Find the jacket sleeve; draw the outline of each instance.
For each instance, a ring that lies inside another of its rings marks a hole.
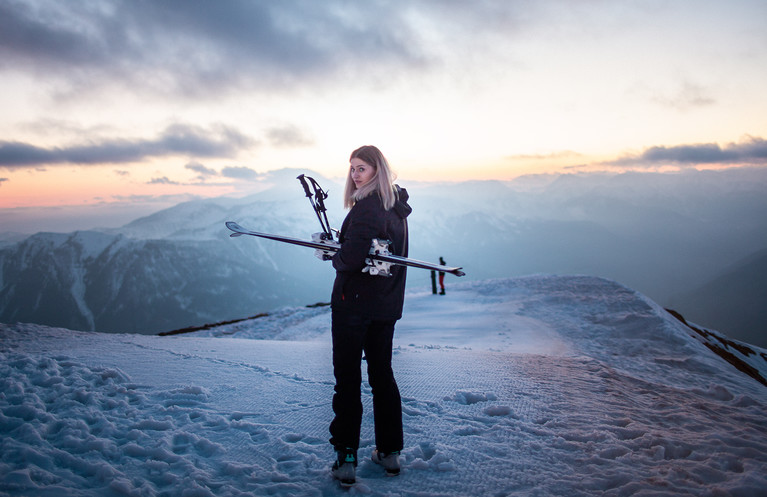
[[[366,258],[369,254],[372,239],[378,237],[379,219],[370,202],[357,203],[350,214],[349,223],[345,232],[341,248],[333,258],[333,267],[338,271],[360,272],[364,267]]]

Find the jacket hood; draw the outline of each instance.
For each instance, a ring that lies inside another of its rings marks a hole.
[[[412,212],[412,208],[407,202],[409,199],[409,195],[406,189],[399,187],[399,185],[395,185],[396,191],[397,189],[398,199],[393,208],[396,213],[403,219],[407,218]]]

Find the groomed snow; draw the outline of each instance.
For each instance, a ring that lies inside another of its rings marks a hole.
[[[283,309],[264,317],[193,334],[165,337],[85,333],[26,324],[0,326],[0,492],[6,495],[42,496],[379,495],[421,496],[511,495],[614,496],[642,495],[763,496],[767,486],[767,389],[708,350],[689,329],[645,297],[614,282],[590,277],[535,277],[462,283],[448,279],[448,295],[410,294],[395,339],[394,367],[402,395],[406,442],[401,476],[388,479],[367,457],[374,446],[369,385],[363,385],[365,406],[357,485],[342,491],[328,474],[333,454],[327,440],[333,382],[330,364],[329,307]]]

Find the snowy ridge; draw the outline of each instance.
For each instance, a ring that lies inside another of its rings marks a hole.
[[[687,322],[685,318],[674,311],[668,310],[671,314],[695,332],[694,337],[715,353],[724,359],[740,371],[753,378],[763,385],[767,386],[767,377],[764,366],[767,361],[767,351],[758,347],[736,340],[732,340],[716,330],[705,329],[699,325]]]
[[[284,308],[265,316],[200,332],[169,337],[84,333],[35,325],[0,325],[0,493],[11,495],[166,495],[402,495],[406,496],[525,495],[609,496],[644,495],[758,496],[767,488],[767,389],[720,358],[694,336],[695,332],[644,296],[614,282],[593,277],[533,277],[450,284],[446,296],[410,292],[395,338],[394,367],[402,394],[406,445],[401,476],[389,479],[367,458],[374,445],[369,385],[363,384],[364,416],[357,485],[342,492],[328,474],[332,453],[327,441],[332,389],[328,307]],[[767,366],[754,362],[763,375]]]

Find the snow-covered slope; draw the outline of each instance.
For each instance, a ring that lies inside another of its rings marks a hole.
[[[369,459],[360,462],[357,485],[342,492],[328,474],[333,452],[327,442],[333,381],[330,363],[329,308],[283,308],[269,315],[198,333],[164,337],[83,333],[34,325],[0,325],[0,493],[25,496],[110,495],[360,495],[449,496],[482,495],[665,495],[758,496],[767,488],[767,388],[721,359],[695,337],[696,333],[647,298],[612,281],[588,277],[535,277],[449,284],[447,296],[410,292],[395,338],[394,366],[402,394],[406,442],[403,474],[389,479]],[[374,448],[369,385],[365,384],[361,456]],[[754,361],[763,375],[767,367]]]

